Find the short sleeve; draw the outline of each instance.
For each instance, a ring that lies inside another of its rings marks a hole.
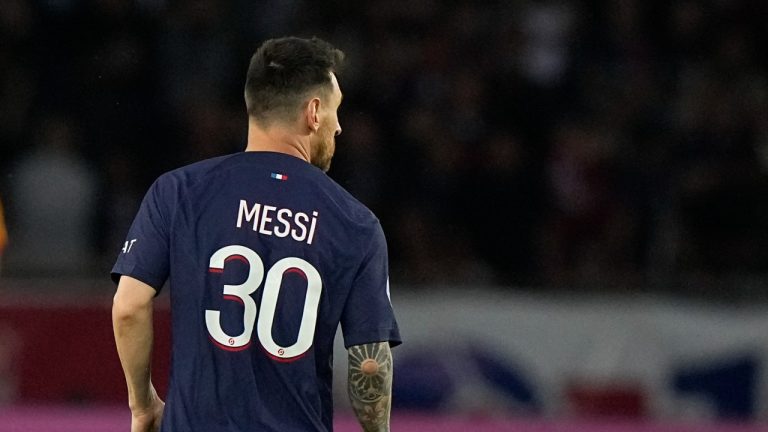
[[[162,176],[152,186],[147,193],[134,220],[111,273],[112,279],[116,284],[122,275],[130,276],[151,286],[159,292],[169,275],[169,255],[170,233],[168,208],[170,204],[169,200],[171,196],[167,182]]]
[[[371,240],[367,245],[367,250],[355,277],[342,314],[341,323],[345,347],[370,343],[388,341],[392,347],[402,343],[390,298],[388,272],[388,263],[386,241],[382,230],[377,221]]]

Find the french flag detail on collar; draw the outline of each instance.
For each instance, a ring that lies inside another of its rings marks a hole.
[[[278,180],[285,181],[288,179],[288,176],[284,174],[278,173],[273,173],[275,172],[271,173],[271,178],[274,179]]]

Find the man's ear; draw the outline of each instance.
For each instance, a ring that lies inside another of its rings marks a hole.
[[[320,104],[321,103],[320,98],[316,97],[311,99],[308,103],[305,113],[305,118],[307,126],[312,132],[317,132],[320,126],[319,116]]]

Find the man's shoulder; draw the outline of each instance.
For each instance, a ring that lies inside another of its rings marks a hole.
[[[370,229],[379,226],[379,220],[371,210],[342,186],[328,176],[324,175],[325,181],[324,190],[326,190],[329,197],[333,202],[350,220],[350,221],[361,228],[366,228]]]
[[[167,193],[173,191],[178,192],[191,190],[201,185],[211,184],[210,179],[222,172],[220,168],[237,153],[215,157],[188,164],[161,174],[155,181],[151,188],[161,192]]]
[[[176,180],[191,181],[198,180],[215,171],[217,167],[224,163],[229,159],[235,155],[233,154],[227,154],[229,155],[220,156],[207,159],[188,164],[183,166],[166,172],[158,178],[158,182],[167,182]]]

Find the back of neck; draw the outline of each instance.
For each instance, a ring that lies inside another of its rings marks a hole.
[[[249,125],[247,146],[245,151],[267,151],[287,154],[301,159],[310,163],[309,139],[309,135],[304,136],[293,131],[286,127],[276,125],[266,129],[262,128],[250,120]]]

